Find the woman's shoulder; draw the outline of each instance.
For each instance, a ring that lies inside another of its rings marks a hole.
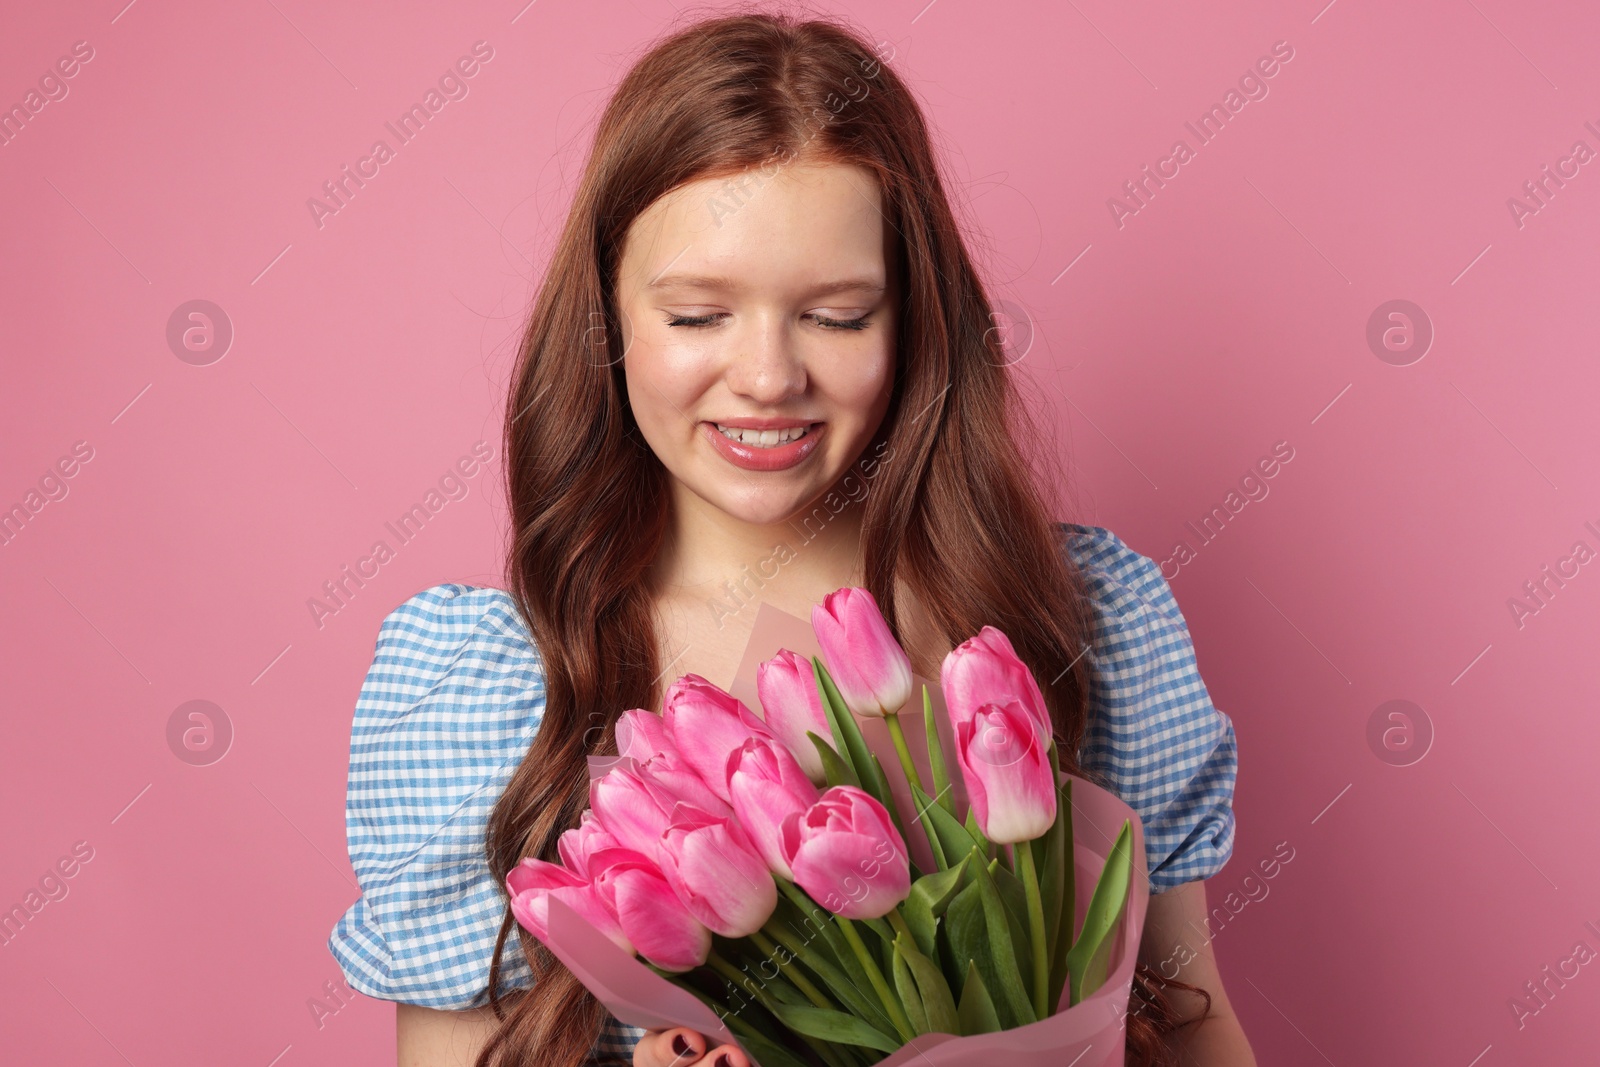
[[[447,766],[468,775],[492,768],[506,757],[524,751],[543,713],[543,663],[509,592],[495,588],[444,582],[419,591],[389,612],[379,627],[372,660],[356,702],[352,728],[352,762],[380,748],[389,759],[415,759],[431,772]],[[366,784],[353,776],[352,786]]]
[[[1237,744],[1231,717],[1216,708],[1200,672],[1188,625],[1167,578],[1153,559],[1134,550],[1119,535],[1101,526],[1060,522],[1067,552],[1079,571],[1094,609],[1095,631],[1084,654],[1091,673],[1089,717],[1078,758],[1085,772],[1106,782],[1144,821],[1152,889],[1158,891],[1217,872],[1231,853],[1234,833],[1232,798],[1237,772]]]
[[[524,752],[544,709],[544,664],[512,597],[503,589],[447,582],[414,593],[383,619],[357,702],[352,727],[352,762],[372,745],[383,747],[391,757],[419,757],[428,767],[489,768],[503,757]]]
[[[466,643],[487,647],[504,646],[508,661],[536,663],[538,654],[529,640],[529,631],[511,595],[503,589],[452,582],[436,584],[415,593],[389,611],[379,626],[375,649],[381,658],[385,651],[413,657],[423,665],[447,660],[449,654]]]
[[[371,996],[441,1008],[465,1008],[479,1003],[504,907],[486,864],[482,841],[487,819],[537,731],[545,705],[542,661],[509,592],[448,582],[422,589],[391,610],[379,626],[373,657],[357,698],[352,722],[346,802],[347,847],[362,893],[336,925],[329,943],[351,986]],[[510,987],[525,984],[528,977],[520,951],[505,952],[503,976]]]
[[[1084,576],[1090,593],[1100,604],[1118,614],[1126,614],[1139,606],[1158,611],[1186,630],[1187,626],[1166,578],[1155,561],[1132,548],[1116,533],[1106,527],[1070,522],[1059,522],[1069,556]]]

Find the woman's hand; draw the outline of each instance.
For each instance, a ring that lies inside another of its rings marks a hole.
[[[706,1037],[688,1028],[675,1028],[668,1030],[649,1030],[635,1047],[633,1062],[635,1067],[750,1067],[750,1061],[731,1043],[710,1048]]]

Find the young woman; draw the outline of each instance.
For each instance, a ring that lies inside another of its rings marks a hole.
[[[685,673],[730,686],[761,600],[805,619],[825,594],[844,585],[869,588],[920,674],[933,679],[950,647],[991,623],[1004,630],[1043,686],[1066,768],[1107,784],[1142,815],[1152,892],[1127,1030],[1129,1065],[1164,1063],[1184,1043],[1187,1062],[1217,1067],[1254,1065],[1206,942],[1205,882],[1231,855],[1236,748],[1231,720],[1210,704],[1184,620],[1158,567],[1106,529],[1050,519],[1041,475],[1053,462],[1018,402],[987,299],[949,207],[918,105],[880,52],[834,23],[751,15],[703,21],[659,44],[628,73],[603,114],[587,168],[527,327],[506,413],[505,461],[512,522],[506,590],[442,583],[414,595],[385,618],[354,716],[348,799],[349,850],[363,890],[329,940],[352,988],[397,1003],[399,1061],[407,1066],[749,1065],[743,1054],[685,1029],[648,1033],[615,1021],[511,915],[502,885],[523,855],[556,860],[555,842],[587,805],[587,755],[615,754],[614,722],[626,708],[659,709],[666,685]]]

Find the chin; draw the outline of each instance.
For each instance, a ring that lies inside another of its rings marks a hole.
[[[796,500],[770,504],[764,503],[754,504],[747,502],[731,505],[716,504],[718,507],[731,517],[752,526],[773,526],[785,523],[805,510],[807,504],[803,501]]]
[[[738,492],[742,486],[718,485],[715,492],[698,494],[705,500],[733,519],[754,526],[774,526],[779,525],[807,512],[813,503],[814,495],[809,493],[763,491],[752,496],[739,497]]]

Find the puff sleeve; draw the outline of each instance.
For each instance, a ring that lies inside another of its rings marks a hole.
[[[1089,656],[1092,678],[1089,721],[1079,755],[1080,765],[1092,776],[1103,776],[1109,788],[1138,812],[1143,822],[1151,893],[1216,874],[1232,854],[1235,825],[1232,800],[1237,770],[1237,746],[1232,720],[1214,706],[1199,672],[1188,626],[1157,563],[1131,549],[1117,535],[1101,527],[1062,523],[1072,557],[1082,572],[1094,603],[1097,630]]]
[[[362,894],[335,924],[328,945],[351,987],[372,997],[443,1009],[463,1009],[487,1003],[487,979],[504,907],[482,851],[486,820],[537,731],[544,707],[543,669],[509,594],[502,590],[443,583],[416,593],[384,618],[353,715],[346,806],[347,845]],[[502,958],[502,989],[531,986],[531,971],[512,938]]]

